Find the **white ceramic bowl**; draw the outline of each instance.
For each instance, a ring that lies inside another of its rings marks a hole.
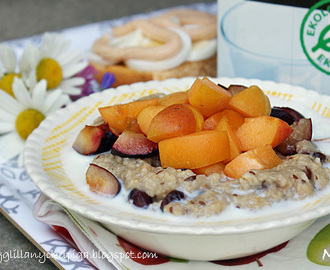
[[[168,215],[151,215],[145,210],[138,210],[103,198],[89,192],[84,176],[88,163],[93,157],[81,157],[72,150],[72,143],[83,126],[92,122],[98,115],[98,107],[119,103],[124,103],[157,92],[167,93],[188,89],[195,78],[184,78],[156,82],[138,83],[104,91],[79,100],[47,117],[35,131],[30,135],[27,141],[24,155],[26,171],[43,193],[70,210],[94,220],[98,221],[114,233],[143,248],[169,256],[193,260],[214,260],[235,258],[249,255],[260,252],[285,242],[300,233],[320,217],[330,213],[330,188],[313,197],[303,201],[281,203],[267,210],[254,213],[244,211],[238,214],[201,219],[178,218]],[[262,88],[269,96],[273,105],[291,106],[306,116],[313,118],[314,138],[324,138],[330,134],[330,123],[329,114],[330,97],[319,95],[315,92],[296,87],[267,81],[220,78],[213,78],[214,81],[223,85],[240,84],[248,86],[254,84]],[[329,154],[329,147],[325,143],[322,150]]]

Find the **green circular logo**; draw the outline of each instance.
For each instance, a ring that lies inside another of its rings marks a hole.
[[[302,47],[304,52],[311,63],[318,69],[326,74],[330,75],[330,0],[324,0],[317,3],[310,8],[308,12],[305,16],[301,25],[300,34],[300,38]]]

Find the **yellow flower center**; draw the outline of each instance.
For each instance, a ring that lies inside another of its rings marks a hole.
[[[21,74],[13,73],[8,73],[1,78],[0,83],[0,88],[9,94],[14,97],[12,86],[15,76],[16,77],[22,78]]]
[[[62,69],[58,62],[56,60],[49,58],[43,58],[39,63],[37,67],[36,72],[37,80],[39,81],[43,79],[47,80],[47,88],[49,89],[53,89],[56,87],[61,83],[62,79]]]
[[[44,114],[34,109],[28,109],[23,111],[17,116],[16,123],[15,122],[17,132],[22,139],[26,140],[29,135],[31,134],[34,129],[38,127],[42,120],[46,119],[45,118]]]

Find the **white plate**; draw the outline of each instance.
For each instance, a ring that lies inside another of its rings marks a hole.
[[[193,260],[215,260],[239,257],[248,255],[268,249],[290,239],[308,227],[317,218],[330,213],[330,187],[316,196],[303,201],[280,203],[270,209],[254,213],[241,212],[237,216],[229,214],[205,219],[178,218],[168,215],[151,215],[145,210],[137,210],[132,207],[117,203],[116,199],[108,200],[89,192],[84,176],[88,163],[93,157],[81,157],[72,150],[72,144],[78,133],[84,125],[90,123],[98,116],[98,107],[121,103],[125,103],[156,92],[168,93],[188,89],[195,78],[185,78],[181,79],[172,79],[160,82],[154,81],[139,83],[107,90],[81,99],[58,111],[45,119],[41,124],[29,137],[27,141],[24,155],[26,169],[31,178],[43,193],[72,211],[102,223],[113,232],[142,247],[165,255]],[[330,97],[319,95],[315,92],[298,87],[266,81],[222,78],[213,78],[215,82],[223,85],[242,84],[247,86],[255,84],[262,88],[270,97],[272,105],[290,106],[313,120],[313,138],[324,138],[330,134]],[[329,154],[329,146],[324,142],[321,149]]]

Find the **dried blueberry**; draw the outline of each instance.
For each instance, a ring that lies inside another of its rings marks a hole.
[[[173,190],[167,194],[162,201],[160,207],[162,211],[164,207],[171,202],[176,201],[178,201],[184,198],[185,197],[183,192],[177,190]]]
[[[134,205],[141,208],[145,208],[150,204],[153,202],[152,196],[151,198],[146,192],[137,189],[133,189],[130,193],[128,197],[129,201],[130,199]]]
[[[322,164],[323,163],[326,161],[327,157],[326,155],[321,152],[313,152],[312,156],[316,158],[319,158]]]

